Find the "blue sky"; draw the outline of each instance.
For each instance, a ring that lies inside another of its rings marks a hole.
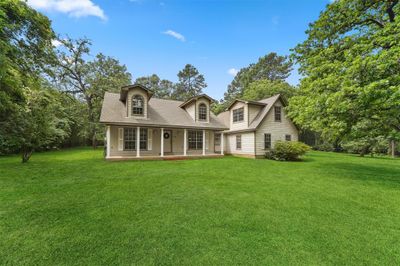
[[[176,74],[188,63],[193,64],[205,77],[208,87],[203,91],[216,99],[220,99],[233,78],[232,74],[237,70],[248,65],[269,52],[275,52],[286,56],[295,45],[305,39],[305,32],[309,23],[317,19],[319,14],[329,2],[329,0],[306,0],[300,1],[288,0],[242,1],[215,1],[123,0],[28,0],[30,5],[47,15],[52,21],[54,30],[62,36],[67,34],[74,38],[86,36],[92,40],[92,56],[100,52],[116,58],[126,65],[134,78],[155,73],[161,77],[173,81],[177,80]],[[287,82],[297,84],[299,77],[295,70]]]

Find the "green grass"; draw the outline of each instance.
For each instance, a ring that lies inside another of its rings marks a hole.
[[[28,164],[21,164],[19,156],[0,157],[0,264],[56,265],[65,264],[98,265],[123,264],[204,264],[381,264],[400,264],[400,160],[385,158],[362,158],[351,155],[317,152],[310,153],[303,162],[280,162],[229,157],[216,159],[178,161],[108,162],[102,160],[102,150],[73,149],[63,151],[34,154]]]

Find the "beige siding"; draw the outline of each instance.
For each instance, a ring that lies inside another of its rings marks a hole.
[[[256,105],[248,104],[248,117],[249,117],[248,121],[248,125],[252,124],[251,123],[254,119],[259,113],[263,107],[261,106]]]
[[[237,154],[254,155],[254,132],[248,132],[246,133],[242,133],[226,135],[225,142],[225,150],[227,154]],[[242,148],[240,149],[236,149],[236,137],[237,135],[241,135]]]
[[[248,127],[248,111],[247,104],[246,104],[242,102],[237,102],[231,107],[230,112],[230,130],[236,130],[247,129]],[[233,110],[235,109],[242,108],[240,107],[244,107],[244,120],[240,122],[233,122]]]
[[[256,132],[256,156],[264,155],[265,152],[264,147],[264,134],[267,133],[271,134],[272,148],[277,140],[285,140],[285,135],[287,134],[291,135],[291,139],[294,141],[298,141],[298,131],[290,119],[286,117],[286,114],[281,102],[277,101],[274,106],[276,105],[278,106],[282,106],[282,122],[275,122],[274,117],[274,107],[272,108],[264,119],[259,126]]]
[[[189,115],[190,115],[193,120],[195,120],[196,116],[196,106],[195,102],[193,102],[189,104],[185,107],[185,109]]]
[[[118,128],[123,128],[123,126],[110,126],[111,146],[111,156],[136,156],[136,151],[118,151]],[[156,156],[160,155],[161,149],[161,128],[152,128],[152,150],[146,150],[148,151],[141,150],[140,153],[141,156]],[[171,129],[172,133],[172,154],[183,154],[184,144],[184,129]],[[206,153],[214,153],[214,131],[207,131],[206,136],[208,136],[208,149],[206,146]],[[197,150],[195,151],[188,151],[188,154],[201,154],[203,150]]]
[[[128,91],[126,102],[127,112],[128,117],[129,116],[131,116],[132,97],[137,94],[143,96],[144,100],[144,114],[143,118],[147,118],[147,113],[148,99],[149,101],[147,93],[143,90],[139,88],[134,88]],[[140,118],[140,116],[137,116],[137,118]]]

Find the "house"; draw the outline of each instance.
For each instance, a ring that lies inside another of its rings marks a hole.
[[[210,111],[213,99],[204,94],[188,99],[186,102],[154,98],[150,90],[143,86],[135,84],[127,86],[121,88],[120,93],[105,93],[100,120],[106,127],[106,159],[158,159],[200,157],[218,157],[229,154],[251,157],[263,157],[265,150],[272,148],[276,140],[298,140],[298,130],[290,119],[286,117],[284,109],[285,103],[284,99],[279,95],[259,101],[249,101],[237,100],[232,103],[226,111],[217,116]]]

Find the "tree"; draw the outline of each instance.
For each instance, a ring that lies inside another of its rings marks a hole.
[[[154,75],[148,76],[140,77],[136,79],[135,83],[140,84],[148,88],[153,92],[155,97],[165,99],[170,99],[174,88],[174,86],[173,82],[163,79],[162,81],[156,74],[152,74]]]
[[[301,80],[299,95],[292,98],[289,105],[289,114],[297,124],[321,132],[324,137],[334,140],[347,138],[360,128],[367,122],[374,125],[381,135],[391,139],[400,139],[400,66],[399,62],[400,46],[399,30],[400,20],[396,17],[400,11],[399,0],[374,1],[370,0],[351,0],[347,1],[336,1],[329,5],[316,22],[312,23],[307,31],[308,39],[295,47],[293,57],[300,66],[300,73],[305,77]]]
[[[186,64],[184,68],[178,74],[179,82],[175,86],[174,90],[172,94],[172,98],[178,100],[185,100],[191,97],[193,97],[202,93],[202,91],[207,85],[205,82],[204,76],[192,65]]]
[[[21,110],[25,108],[27,103],[25,89],[29,88],[32,82],[39,79],[42,72],[45,72],[53,54],[51,42],[54,36],[49,19],[28,6],[25,2],[16,0],[4,0],[0,2],[0,153],[5,153],[17,150],[19,137],[11,135],[11,125],[14,125],[13,116]]]
[[[289,99],[296,93],[296,89],[285,81],[279,80],[272,81],[267,79],[259,80],[253,82],[249,84],[243,95],[243,99],[248,100],[255,100],[255,101],[267,98],[277,94],[281,94],[285,99]]]
[[[85,102],[87,106],[87,120],[89,124],[88,131],[88,135],[94,149],[97,145],[98,133],[101,132],[98,122],[103,98],[105,91],[110,90],[118,90],[121,86],[129,84],[132,76],[127,72],[126,66],[120,64],[118,60],[98,54],[93,62],[84,60],[89,54],[91,42],[87,39],[83,39],[73,40],[68,38],[61,40],[63,47],[57,51],[56,76],[56,80],[57,84],[60,89],[77,97]]]
[[[225,106],[228,106],[234,99],[242,97],[249,84],[255,81],[260,80],[267,79],[271,81],[284,80],[289,76],[292,69],[292,64],[286,56],[280,56],[275,53],[271,53],[259,58],[258,63],[253,63],[246,67],[239,70],[238,72],[225,93],[223,102]]]
[[[26,104],[20,106],[10,115],[11,119],[5,124],[3,129],[7,131],[8,133],[3,140],[6,145],[22,152],[22,162],[25,163],[29,160],[34,150],[48,148],[61,142],[68,135],[62,126],[63,124],[56,115],[58,107],[58,103],[54,99],[53,95],[48,90],[25,87],[23,93],[26,100]]]

